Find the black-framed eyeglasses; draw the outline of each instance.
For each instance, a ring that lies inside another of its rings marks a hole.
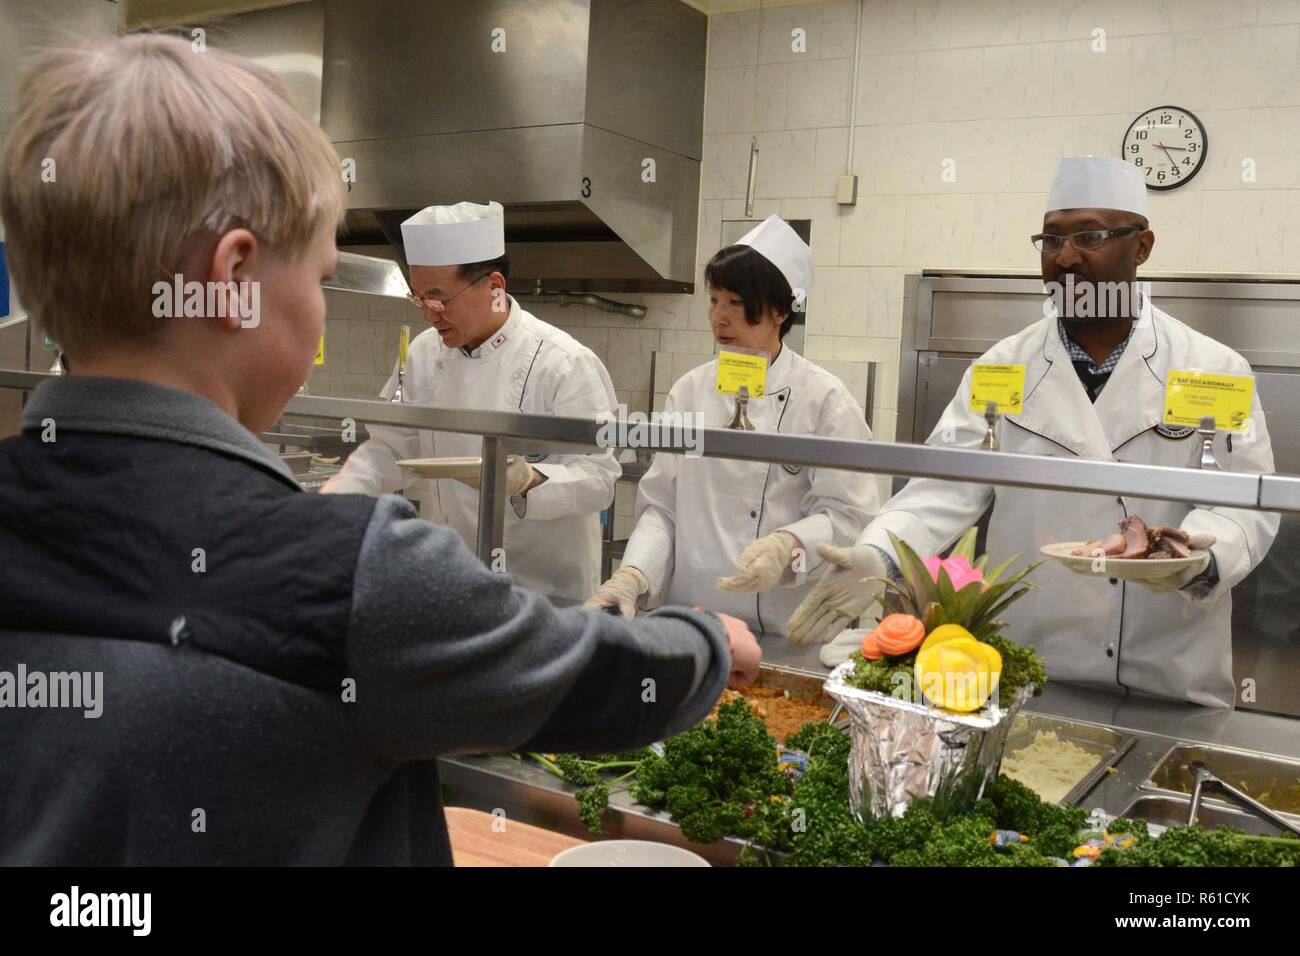
[[[1144,231],[1147,227],[1140,225],[1131,225],[1115,229],[1083,231],[1063,236],[1048,234],[1036,234],[1030,237],[1031,242],[1036,249],[1043,252],[1058,252],[1067,240],[1078,250],[1094,250],[1101,247],[1108,239]]]
[[[436,313],[441,313],[445,311],[449,303],[467,289],[493,274],[489,271],[471,280],[450,296],[444,299],[428,297],[408,292],[405,299],[420,308],[427,308]]]

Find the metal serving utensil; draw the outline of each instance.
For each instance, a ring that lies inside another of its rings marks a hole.
[[[990,401],[987,405],[984,418],[987,426],[986,433],[981,445],[981,450],[996,451],[1001,450],[996,431],[996,427],[998,419],[998,407],[996,401]]]
[[[842,732],[848,733],[850,726],[847,713],[843,703],[837,701],[833,709],[826,719],[826,723],[835,727]]]
[[[1213,452],[1213,443],[1216,431],[1216,424],[1213,416],[1206,416],[1201,418],[1197,431],[1201,439],[1200,453],[1196,463],[1201,470],[1222,470]]]
[[[747,413],[747,406],[749,399],[749,394],[747,385],[741,385],[737,394],[735,411],[731,420],[726,427],[732,429],[751,431],[756,430]]]
[[[1238,789],[1233,787],[1214,774],[1200,761],[1194,761],[1187,765],[1193,777],[1188,820],[1188,826],[1195,825],[1203,793],[1206,789],[1217,790],[1234,802],[1280,828],[1300,836],[1300,827],[1281,816]]]

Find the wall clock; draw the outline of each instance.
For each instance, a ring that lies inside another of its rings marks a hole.
[[[1205,127],[1197,117],[1188,110],[1173,106],[1161,106],[1145,111],[1134,119],[1123,136],[1122,157],[1143,172],[1147,187],[1153,190],[1170,190],[1189,182],[1201,168],[1206,157],[1207,137]]]

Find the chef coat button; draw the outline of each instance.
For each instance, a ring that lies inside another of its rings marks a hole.
[[[759,516],[758,515],[757,511],[751,511],[750,513],[750,517],[755,519]]]
[[[778,401],[784,402],[783,401],[785,400],[785,396],[786,395],[782,394],[778,396]]]
[[[1118,584],[1118,578],[1112,577],[1108,579],[1110,584],[1114,585]]]
[[[1114,657],[1114,650],[1113,646],[1108,646],[1106,651],[1107,657]]]

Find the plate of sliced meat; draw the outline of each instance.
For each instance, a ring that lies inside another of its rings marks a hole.
[[[1209,550],[1215,542],[1214,536],[1206,534],[1191,534],[1182,529],[1165,526],[1149,527],[1139,516],[1130,516],[1120,522],[1118,531],[1103,538],[1046,545],[1039,550],[1045,556],[1061,562],[1075,572],[1088,575],[1137,581],[1164,578],[1190,568],[1205,568],[1209,562]]]

